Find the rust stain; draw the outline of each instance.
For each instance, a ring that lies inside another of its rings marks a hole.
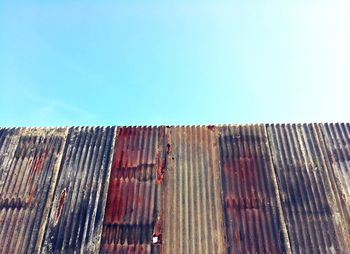
[[[44,160],[45,160],[46,152],[46,150],[45,150],[40,157],[40,160],[38,155],[36,155],[34,159],[34,163],[32,164],[32,161],[33,160],[30,160],[29,165],[32,165],[30,175],[29,182],[30,183],[32,182],[34,177],[38,174],[39,174],[42,168]]]
[[[342,199],[346,202],[347,201],[347,197],[345,193],[342,193]]]
[[[28,205],[31,204],[31,203],[33,199],[34,193],[34,189],[32,189],[29,196]]]
[[[65,198],[66,194],[66,190],[64,189],[61,194],[57,211],[55,218],[55,225],[58,221],[59,217],[60,216],[63,205]]]
[[[46,149],[41,156],[38,166],[37,170],[35,171],[37,171],[36,174],[39,174],[42,168],[43,163],[46,155]]]
[[[160,151],[157,151],[157,177],[156,182],[157,184],[161,184],[162,183],[165,171],[166,164],[166,160],[165,158],[163,162],[161,159],[161,156]]]
[[[38,156],[36,155],[34,159],[34,163],[32,165],[30,174],[29,183],[31,183],[34,176],[36,170],[36,166],[38,161]]]
[[[164,139],[163,133],[159,133],[159,130],[151,127],[128,127],[119,129],[116,140],[106,205],[103,226],[101,242],[101,253],[124,253],[124,251],[130,251],[134,253],[144,252],[148,253],[152,252],[153,248],[161,248],[158,243],[161,241],[161,234],[159,230],[155,230],[153,226],[157,225],[156,209],[158,195],[157,186],[162,182],[165,169],[165,162],[166,152],[165,147],[170,153],[170,147],[163,143]],[[153,239],[157,239],[155,244],[152,246]]]
[[[168,152],[166,152],[168,156],[171,152],[171,146],[168,142],[167,146],[167,150],[166,151]]]
[[[158,216],[157,217],[154,228],[153,235],[153,244],[162,244],[162,229],[161,218],[162,217]]]
[[[216,126],[214,125],[208,125],[207,128],[211,131],[215,131],[216,130]]]

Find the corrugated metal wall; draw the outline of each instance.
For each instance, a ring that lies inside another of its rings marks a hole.
[[[47,202],[50,198],[50,190],[52,187],[52,180],[57,174],[60,157],[64,143],[65,129],[10,129],[2,131],[0,139],[0,150],[1,152],[0,167],[0,249],[1,253],[32,253],[36,250],[37,242],[40,241],[40,227],[42,223],[46,223],[46,218],[48,207]]]
[[[340,187],[334,177],[334,171],[329,163],[321,130],[319,125],[289,125],[274,125],[268,126],[268,131],[271,142],[271,147],[276,173],[278,177],[281,194],[282,205],[290,240],[291,247],[293,252],[326,253],[343,253],[349,251],[349,237],[347,227],[348,215],[342,204]]]
[[[227,237],[228,245],[227,243],[228,252],[233,253],[277,253],[286,252],[288,247],[288,241],[285,234],[286,230],[283,224],[283,219],[278,209],[279,207],[278,191],[276,182],[276,178],[270,154],[266,132],[263,125],[256,125],[254,126],[226,126],[220,128],[219,142],[220,152],[220,163],[222,170],[222,185],[224,196],[224,200],[223,204],[224,208]]]
[[[109,178],[109,164],[114,144],[113,140],[114,136],[114,128],[106,127],[98,127],[94,128],[71,128],[69,131],[58,177],[56,181],[56,186],[49,215],[49,220],[45,232],[44,240],[41,251],[47,253],[58,253],[67,252],[71,253],[75,251],[83,253],[90,252],[97,252],[99,248],[107,189]]]
[[[273,125],[177,126],[143,127],[83,127],[61,128],[24,128],[0,129],[0,253],[209,253],[350,253],[350,124],[279,124]]]
[[[215,127],[206,127],[193,126],[189,127],[181,127],[168,129],[169,142],[170,146],[168,167],[165,175],[164,198],[164,253],[225,253],[225,245],[221,196],[219,158],[217,140]]]
[[[102,253],[156,253],[160,252],[161,242],[152,245],[153,236],[157,235],[157,224],[161,224],[158,218],[161,216],[161,192],[160,185],[162,180],[160,174],[164,165],[164,154],[163,145],[165,134],[163,126],[159,128],[151,127],[125,127],[118,130],[116,147],[114,155],[107,201],[105,219],[104,217],[101,250]]]

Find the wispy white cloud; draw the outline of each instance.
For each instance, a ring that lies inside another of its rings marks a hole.
[[[69,122],[81,120],[82,121],[90,121],[96,118],[96,115],[80,107],[52,97],[42,95],[36,91],[30,90],[26,88],[22,88],[21,90],[23,94],[22,95],[26,100],[36,104],[37,106],[32,113],[36,115],[39,119],[52,118],[58,116],[65,118],[63,119],[58,119],[57,123],[58,122]]]

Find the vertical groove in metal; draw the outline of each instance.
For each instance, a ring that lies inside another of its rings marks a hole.
[[[165,174],[164,199],[164,253],[222,253],[226,252],[224,237],[222,210],[218,151],[215,127],[206,127],[192,126],[190,127],[176,127],[170,129],[170,152],[168,168]]]
[[[162,184],[165,164],[164,144],[165,132],[163,127],[123,127],[118,129],[116,144],[111,172],[103,229],[101,245],[101,253],[122,253],[126,252],[137,253],[159,253],[161,249],[162,239],[161,226],[161,198],[159,190]]]
[[[326,124],[321,126],[324,134],[327,150],[328,159],[333,167],[336,171],[339,182],[342,188],[346,193],[342,193],[343,197],[343,201],[346,203],[348,197],[350,197],[350,134],[350,124]]]
[[[278,179],[283,209],[290,241],[292,252],[318,252],[322,253],[339,252],[345,252],[349,250],[346,243],[348,238],[343,229],[341,224],[346,223],[343,219],[347,217],[339,202],[336,184],[332,169],[325,159],[327,155],[324,146],[323,136],[318,125],[313,124],[293,125],[288,124],[286,125],[270,125],[267,127],[273,159]]]
[[[56,163],[64,143],[65,133],[65,129],[33,129],[7,129],[1,133],[0,142],[0,178],[0,253],[33,253],[37,242],[41,224],[47,218],[43,218],[49,191],[52,184],[54,173]]]
[[[95,252],[99,250],[100,229],[102,226],[104,207],[102,207],[105,198],[104,185],[108,183],[107,175],[113,147],[114,127],[77,127],[70,129],[60,168],[51,208],[41,251],[46,253],[67,252],[71,252],[75,251],[80,253]]]
[[[219,129],[220,134],[218,138],[219,142],[220,158],[220,163],[222,171],[222,180],[227,243],[228,253],[275,253],[286,252],[286,244],[278,212],[276,192],[274,188],[273,170],[271,162],[271,156],[267,142],[267,137],[264,125],[241,125],[239,126],[224,126]]]
[[[337,214],[335,218],[338,222],[338,224],[346,233],[348,239],[350,239],[350,203],[349,204],[350,192],[350,123],[338,123],[334,124],[322,124],[320,125],[324,138],[325,146],[326,162],[329,163],[329,167],[333,169],[330,173],[330,178],[335,180],[332,188],[334,189],[339,205],[342,209],[342,213]],[[346,241],[348,249],[350,251],[350,240]]]
[[[281,252],[336,253],[349,253],[350,247],[350,124],[254,125],[155,127],[121,127],[117,132],[115,127],[32,128],[0,128],[0,253],[72,253],[186,253],[277,253]]]

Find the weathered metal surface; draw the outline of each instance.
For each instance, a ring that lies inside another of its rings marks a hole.
[[[335,179],[336,185],[332,188],[337,196],[343,212],[340,217],[344,223],[342,226],[344,231],[348,232],[348,235],[346,241],[350,250],[350,240],[349,236],[350,232],[350,204],[349,200],[350,196],[350,123],[342,123],[340,124],[327,124],[321,125],[322,131],[325,141],[327,153],[328,156],[325,156],[327,163],[329,163],[329,167],[333,169],[329,172],[333,175],[330,176]],[[341,221],[338,223],[342,223]]]
[[[165,150],[166,144],[164,143],[165,131],[163,127],[123,127],[118,129],[112,168],[105,215],[103,226],[101,249],[101,253],[160,253],[162,243],[161,222],[163,216],[161,212],[161,187],[163,179],[163,173],[165,165]]]
[[[163,241],[164,253],[225,253],[226,249],[225,245],[222,206],[221,197],[220,174],[218,152],[217,135],[215,127],[211,126],[190,126],[185,127],[176,127],[168,128],[167,132],[169,147],[168,165],[164,177],[164,218]]]
[[[223,191],[226,232],[227,236],[227,247],[228,253],[278,253],[287,252],[289,244],[284,223],[283,215],[279,209],[279,200],[274,169],[272,163],[267,137],[264,125],[238,125],[236,126],[225,126],[219,128],[219,140],[220,164],[222,171],[222,185]]]
[[[335,169],[336,176],[341,186],[341,187],[346,193],[342,193],[342,198],[345,203],[348,203],[348,197],[350,197],[350,124],[326,124],[321,126],[324,134],[329,159],[333,168]]]
[[[39,228],[46,223],[45,219],[48,209],[47,202],[50,197],[50,189],[57,172],[60,161],[59,157],[64,144],[64,140],[66,133],[66,129],[11,129],[1,130],[0,137],[0,253],[32,253],[36,251],[37,242],[40,242],[42,236]]]
[[[94,253],[98,252],[101,238],[102,224],[109,177],[109,170],[114,144],[114,127],[76,127],[69,130],[65,148],[49,215],[49,218],[45,232],[44,240],[41,247],[41,252],[48,253],[71,253],[75,252],[84,253]]]
[[[345,124],[282,125],[177,126],[143,127],[97,127],[0,129],[0,253],[117,253],[298,253],[350,253],[350,124]]]
[[[288,124],[286,125],[271,125],[267,126],[272,154],[279,185],[279,190],[281,195],[282,205],[289,237],[292,251],[294,253],[301,253],[305,252],[310,253],[344,253],[349,252],[349,239],[347,228],[347,215],[341,203],[340,195],[332,167],[328,162],[322,133],[319,125],[314,124],[292,125]]]

